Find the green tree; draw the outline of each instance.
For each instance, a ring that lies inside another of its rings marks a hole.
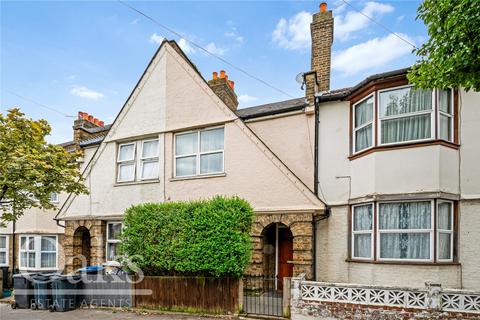
[[[414,50],[419,59],[413,67],[408,76],[409,81],[417,86],[424,88],[435,88],[462,87],[467,90],[473,89],[480,92],[480,2],[476,0],[425,0],[417,10],[417,19],[422,19],[428,28],[429,40],[419,48]]]
[[[51,133],[51,128],[47,121],[29,119],[17,108],[9,110],[5,115],[0,112],[0,225],[4,225],[8,221],[15,221],[29,208],[36,207],[46,209],[53,209],[54,205],[50,202],[50,196],[52,192],[65,192],[78,194],[88,192],[83,184],[76,160],[81,156],[79,152],[69,153],[60,146],[47,143],[44,138]]]

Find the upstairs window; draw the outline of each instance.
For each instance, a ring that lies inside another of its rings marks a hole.
[[[453,113],[453,98],[452,89],[446,90],[438,90],[439,121],[439,131],[438,138],[444,140],[453,142],[453,122],[454,118]]]
[[[378,146],[425,141],[437,139],[454,143],[454,124],[455,118],[453,89],[442,90],[438,89],[421,89],[408,85],[400,87],[378,90],[352,105],[352,154]]]
[[[59,202],[58,197],[58,193],[56,192],[52,192],[50,195],[50,202],[53,203],[57,203]]]
[[[224,172],[224,128],[212,128],[185,133],[175,134],[175,177],[182,177],[220,173]]]
[[[136,181],[158,179],[159,175],[159,143],[158,139],[150,139],[144,140],[120,144],[118,147],[117,168],[117,182],[131,182]]]
[[[118,160],[118,175],[117,182],[124,182],[133,181],[135,178],[135,169],[136,165],[135,160],[135,149],[136,143],[130,143],[124,144],[119,145]]]
[[[374,99],[373,94],[355,105],[354,106],[354,151],[356,152],[372,147],[373,137],[373,117]]]
[[[385,144],[426,139],[432,138],[432,90],[416,89],[412,87],[406,87],[379,92],[379,99],[380,141],[381,144]]]

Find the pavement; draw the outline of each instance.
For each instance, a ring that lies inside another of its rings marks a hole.
[[[231,319],[235,319],[234,317],[208,316],[195,315],[191,314],[171,313],[145,312],[132,312],[111,310],[95,309],[81,309],[65,312],[52,312],[41,310],[17,309],[13,310],[10,305],[1,303],[0,306],[0,320],[94,320],[177,320],[208,320]]]

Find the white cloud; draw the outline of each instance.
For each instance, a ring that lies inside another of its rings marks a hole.
[[[80,97],[95,100],[97,100],[104,97],[104,94],[90,89],[84,86],[74,86],[70,91],[71,94]]]
[[[183,51],[187,54],[191,54],[195,53],[195,49],[183,38],[181,38],[178,42],[178,44]]]
[[[226,49],[224,48],[219,47],[213,42],[209,42],[205,47],[205,49],[211,53],[218,55],[223,55],[226,51]]]
[[[64,78],[68,80],[72,80],[76,79],[76,75],[74,74],[70,75],[69,75]]]
[[[159,45],[163,42],[164,38],[163,36],[159,35],[156,33],[155,33],[150,36],[150,42],[155,43]]]
[[[402,16],[398,16],[396,20],[397,23],[399,23],[403,21],[405,17],[404,15],[400,15]]]
[[[280,47],[292,50],[301,50],[309,47],[311,42],[310,33],[310,24],[312,20],[312,15],[305,11],[303,11],[298,13],[294,16],[287,20],[284,18],[280,19],[275,29],[272,34],[272,40]]]
[[[252,102],[257,100],[257,98],[253,96],[251,96],[247,94],[240,94],[238,98],[239,103],[247,103]]]
[[[135,19],[133,20],[128,24],[132,25],[136,25],[138,23],[138,19]]]
[[[245,38],[237,33],[235,28],[231,27],[232,31],[226,31],[224,34],[225,37],[231,38],[235,40],[238,46],[239,45],[243,44]]]
[[[234,37],[236,35],[235,32],[228,31],[223,34],[227,37]]]
[[[334,26],[335,39],[345,40],[349,39],[352,33],[359,30],[366,28],[371,22],[366,16],[367,16],[373,19],[377,19],[384,14],[389,13],[394,11],[394,7],[388,4],[384,4],[376,2],[370,2],[366,3],[364,7],[361,11],[361,13],[356,11],[350,11],[343,15],[335,15]]]
[[[332,69],[348,74],[354,74],[361,71],[376,67],[382,66],[411,52],[412,48],[411,46],[394,35],[392,34],[382,38],[375,38],[348,48],[342,51],[333,53]],[[405,34],[398,33],[399,36],[413,43],[415,42]]]

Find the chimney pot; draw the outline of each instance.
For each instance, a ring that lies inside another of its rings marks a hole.
[[[229,83],[232,89],[233,91],[234,89],[234,81],[230,81]]]
[[[327,10],[327,4],[326,2],[322,2],[320,5],[320,12],[326,12]]]
[[[225,71],[224,70],[220,70],[220,78],[225,78]]]
[[[88,115],[87,121],[88,120],[89,122],[93,122],[94,117],[92,115]]]
[[[218,73],[217,72],[213,72],[212,75],[213,75],[213,79],[216,80],[218,77]]]
[[[99,124],[98,125],[103,127],[104,125],[104,121],[99,121]]]

